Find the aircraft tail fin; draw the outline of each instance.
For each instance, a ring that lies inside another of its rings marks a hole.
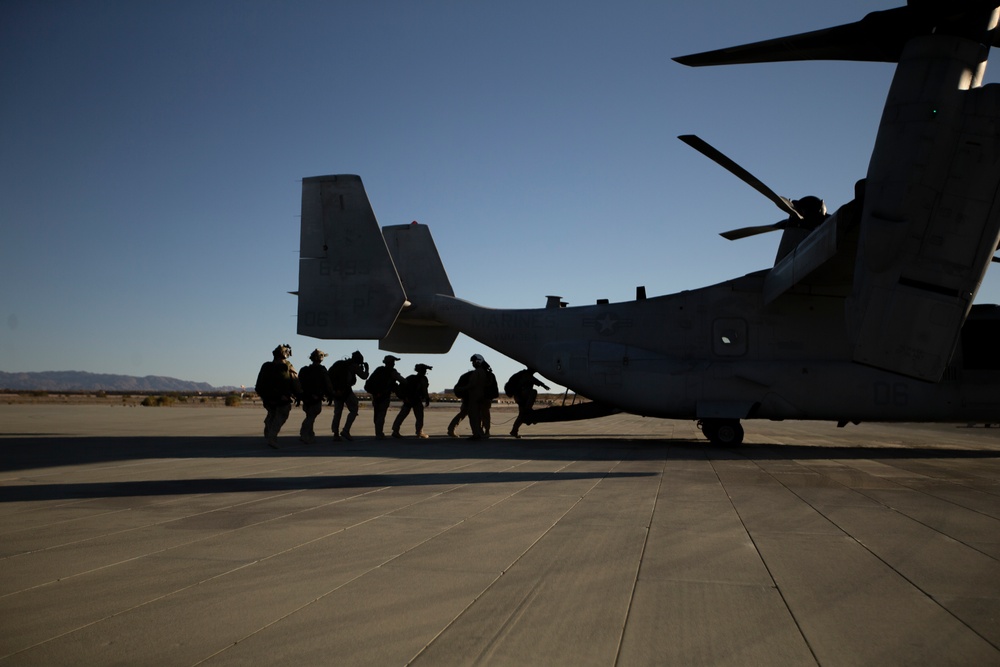
[[[326,339],[377,339],[387,334],[406,302],[404,290],[360,178],[353,174],[303,178],[299,274],[297,332],[302,335]]]
[[[429,230],[428,226],[415,222],[408,224],[383,227],[382,233],[410,304],[401,314],[390,330],[380,341],[380,349],[402,353],[447,353],[458,336],[457,330],[441,324],[428,315],[425,306],[437,295],[453,297],[454,292]]]
[[[444,353],[449,350],[459,332],[433,320],[425,307],[435,295],[455,296],[427,226],[416,223],[380,228],[360,177],[351,174],[303,178],[299,274],[297,332],[302,335],[325,339],[380,339],[380,348],[400,352]]]
[[[454,292],[427,225],[415,221],[409,224],[387,226],[382,228],[383,237],[406,294],[412,296],[419,294],[442,294],[454,297]]]

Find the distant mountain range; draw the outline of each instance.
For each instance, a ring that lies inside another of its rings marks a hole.
[[[217,388],[207,383],[193,382],[160,376],[135,377],[131,376],[68,371],[9,373],[0,371],[0,389],[35,391],[96,391],[175,392],[207,392],[222,391],[229,388]]]

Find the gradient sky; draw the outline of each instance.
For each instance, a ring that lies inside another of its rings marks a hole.
[[[632,299],[639,284],[652,296],[711,284],[771,266],[779,234],[728,242],[717,232],[776,221],[785,216],[766,199],[676,139],[678,134],[697,133],[785,196],[821,195],[832,211],[852,197],[854,182],[864,176],[893,65],[835,62],[766,64],[692,69],[673,62],[671,57],[847,23],[901,3],[797,0],[546,1],[182,1],[176,2],[7,0],[0,5],[0,341],[0,371],[64,370],[173,377],[219,385],[253,385],[259,367],[278,343],[291,343],[297,368],[317,346],[337,359],[358,348],[374,363],[383,357],[375,341],[320,341],[295,335],[298,235],[301,177],[338,173],[360,174],[381,224],[428,223],[458,297],[494,307],[541,307],[550,293],[574,305]],[[401,371],[428,362],[432,389],[451,387],[473,352],[482,352],[502,380],[520,366],[462,336],[448,355],[404,355]],[[1000,303],[1000,268],[992,268],[978,296],[979,303]]]

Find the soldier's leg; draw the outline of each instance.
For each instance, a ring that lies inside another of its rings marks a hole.
[[[269,408],[265,422],[265,438],[268,445],[275,449],[279,448],[278,441],[278,433],[290,414],[291,404],[285,405],[275,405]]]
[[[280,405],[276,410],[276,414],[274,424],[274,436],[276,437],[291,414],[292,403]]]
[[[455,430],[463,418],[464,418],[468,415],[464,402],[457,415],[453,418],[448,427],[448,435],[451,437],[457,437]]]
[[[520,426],[523,423],[520,416],[516,417],[511,430],[510,435],[516,438],[520,438],[519,431]]]
[[[403,422],[409,414],[411,407],[408,403],[404,402],[398,414],[393,422],[392,429],[392,436],[398,438],[403,437],[399,432]]]
[[[423,432],[424,420],[424,404],[418,401],[413,407],[413,411],[415,418],[415,432],[417,437],[422,438],[427,438],[428,436]]]
[[[484,437],[490,437],[491,419],[491,410],[492,400],[484,400],[481,407],[482,430],[483,430]]]
[[[377,439],[385,439],[384,428],[384,424],[389,405],[389,400],[377,399],[373,399],[373,421],[375,429],[375,434]]]
[[[470,401],[465,408],[467,412],[472,433],[471,439],[478,440],[483,439],[484,435],[482,424],[481,403],[477,401]]]
[[[300,439],[310,445],[315,442],[314,424],[322,409],[322,402],[310,402],[303,404],[304,417],[300,430]]]
[[[334,410],[331,428],[335,439],[339,439],[340,435],[340,423],[345,403],[345,399],[341,397],[335,397],[333,402],[334,406]],[[349,424],[345,426],[345,431],[349,430]]]
[[[352,439],[350,432],[350,430],[357,416],[359,408],[358,399],[352,390],[343,398],[348,410],[348,413],[341,436],[345,439],[350,440]]]
[[[264,422],[264,438],[270,443],[272,439],[274,430],[273,426],[275,419],[274,406],[265,406],[266,412]]]

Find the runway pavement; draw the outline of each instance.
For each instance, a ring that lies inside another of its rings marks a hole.
[[[495,410],[493,438],[483,443],[442,437],[454,407],[428,411],[429,440],[373,440],[369,410],[360,416],[354,443],[302,445],[295,439],[302,413],[293,413],[277,452],[263,445],[261,408],[140,407],[0,405],[0,665],[999,665],[1000,652],[1000,430],[960,426],[746,422],[746,444],[730,449],[709,446],[692,423],[618,415],[590,421],[524,427],[521,441],[506,436],[513,412]],[[329,409],[317,421],[329,426]]]

